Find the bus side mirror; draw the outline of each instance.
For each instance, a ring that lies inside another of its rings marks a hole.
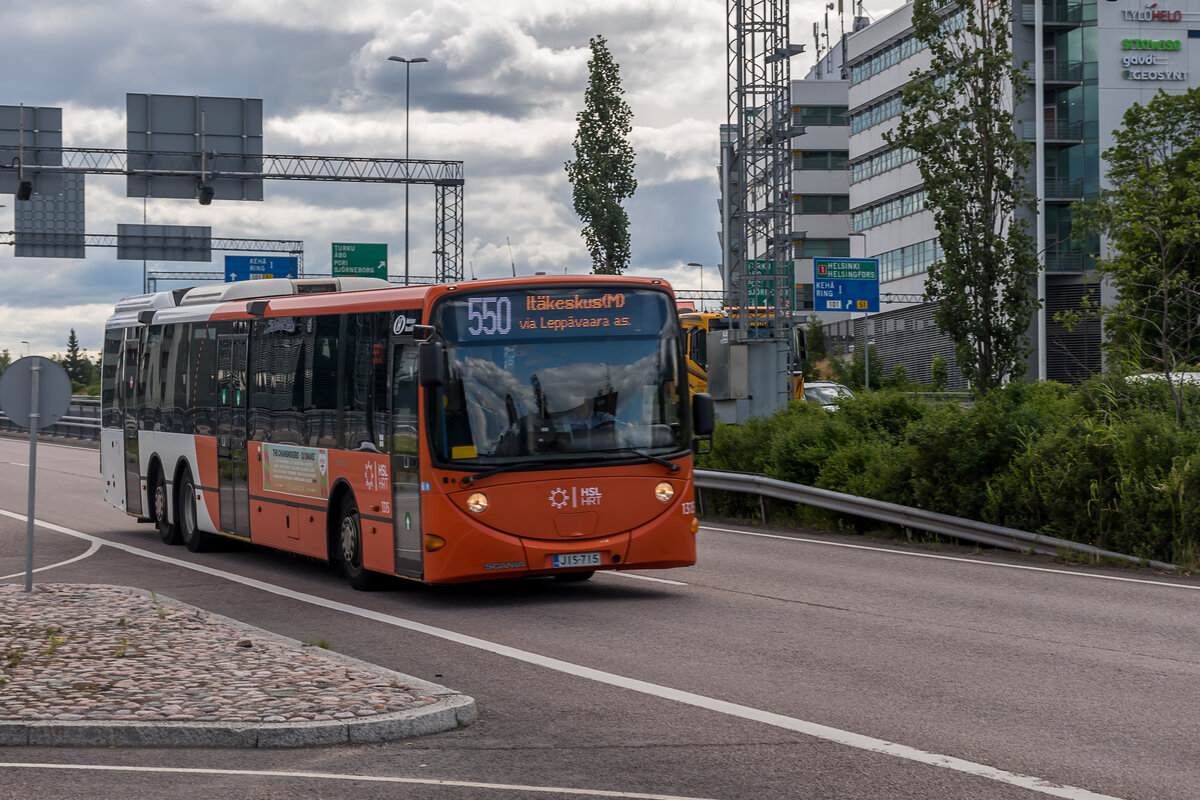
[[[423,341],[418,346],[419,368],[419,376],[421,385],[426,388],[436,388],[443,385],[445,377],[443,345],[439,342],[431,341]]]
[[[692,396],[692,413],[694,434],[702,437],[711,435],[715,428],[715,419],[714,402],[710,394],[700,393]]]

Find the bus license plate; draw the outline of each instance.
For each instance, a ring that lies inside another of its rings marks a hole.
[[[557,554],[553,556],[553,566],[556,568],[598,566],[601,564],[601,554],[598,552],[587,552],[585,553]]]

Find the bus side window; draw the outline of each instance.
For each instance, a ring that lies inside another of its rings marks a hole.
[[[315,333],[313,343],[311,390],[310,403],[305,410],[306,437],[309,445],[319,447],[338,447],[337,432],[337,421],[339,409],[339,335],[340,317],[333,315],[316,317]]]
[[[122,351],[123,328],[112,328],[105,331],[102,360],[101,399],[103,428],[115,428],[121,426],[121,407],[120,400],[121,394],[117,385],[118,377],[118,366]]]
[[[186,432],[186,415],[188,380],[188,355],[190,343],[190,324],[167,325],[164,332],[164,356],[167,360],[165,368],[163,403],[164,429],[177,433]]]
[[[392,454],[418,456],[418,380],[417,371],[417,345],[412,344],[394,346],[393,411],[392,445],[391,450]]]
[[[693,362],[703,369],[707,369],[707,360],[706,345],[707,341],[706,330],[701,327],[688,328],[688,356]]]
[[[195,323],[192,330],[189,364],[191,387],[188,414],[190,419],[184,430],[198,435],[210,436],[215,435],[215,424],[214,409],[218,402],[216,381],[217,359],[217,331],[215,325],[203,323]]]
[[[386,413],[386,362],[381,336],[382,315],[373,313],[347,314],[346,334],[341,347],[345,360],[344,430],[342,446],[350,450],[383,446],[383,426],[376,426],[374,417],[375,395],[381,388],[379,403]],[[382,372],[382,383],[377,383],[377,372]]]

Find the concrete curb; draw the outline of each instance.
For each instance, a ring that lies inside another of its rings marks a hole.
[[[321,655],[346,666],[387,675],[415,690],[420,696],[436,698],[434,703],[392,713],[352,719],[294,722],[212,722],[60,720],[17,721],[0,719],[0,746],[103,747],[198,747],[293,748],[334,744],[387,742],[447,731],[471,724],[477,717],[475,699],[454,690],[332,651],[324,650]],[[304,643],[156,594],[157,601],[245,631],[250,636],[298,649],[307,647]],[[149,597],[152,593],[132,587],[121,587]]]

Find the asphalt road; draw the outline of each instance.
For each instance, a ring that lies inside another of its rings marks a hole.
[[[722,524],[702,527],[697,567],[629,576],[603,573],[584,585],[533,579],[456,588],[400,586],[377,593],[355,593],[326,565],[242,545],[200,555],[163,545],[150,525],[138,525],[103,502],[96,451],[44,445],[39,452],[37,517],[64,530],[37,529],[35,553],[36,581],[137,585],[296,639],[325,638],[336,651],[463,691],[477,699],[480,719],[467,729],[403,742],[279,751],[0,748],[0,798],[396,797],[459,800],[589,797],[754,798],[1129,798],[1193,800],[1200,796],[1200,717],[1194,710],[1200,675],[1200,582],[1148,571],[1083,568],[1015,554],[927,548],[866,538]],[[0,574],[6,582],[24,582],[27,442],[0,439]],[[87,556],[92,538],[109,543]]]

